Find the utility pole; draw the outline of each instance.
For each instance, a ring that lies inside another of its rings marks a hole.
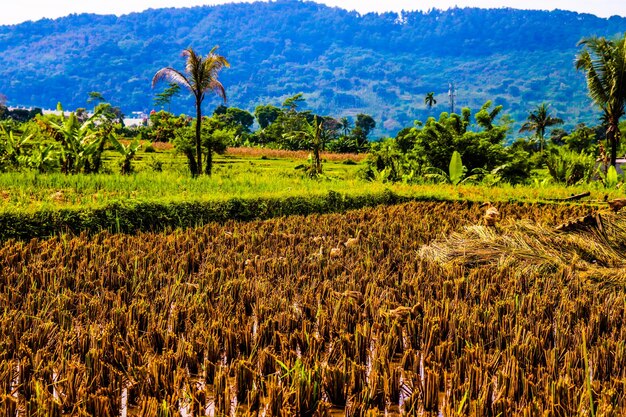
[[[455,112],[455,108],[456,88],[454,82],[450,82],[449,85],[449,91],[448,93],[450,105],[450,112],[451,114]]]

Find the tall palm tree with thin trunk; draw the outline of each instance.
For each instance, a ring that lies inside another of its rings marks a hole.
[[[429,110],[432,109],[433,106],[437,104],[437,101],[434,96],[434,92],[429,92],[425,97],[424,102],[426,106],[427,106]]]
[[[556,125],[563,124],[563,120],[559,118],[551,116],[549,113],[549,104],[543,103],[536,107],[536,109],[530,113],[527,119],[528,121],[521,126],[520,132],[534,131],[540,142],[540,149],[543,154],[545,133],[547,128]]]
[[[340,120],[340,125],[344,135],[345,136],[347,137],[351,128],[351,124],[349,118],[347,117],[342,117]]]
[[[608,40],[602,37],[583,38],[578,44],[584,48],[576,57],[576,69],[585,71],[589,93],[594,102],[602,109],[607,128],[606,132],[607,140],[611,147],[610,162],[614,167],[617,156],[617,149],[620,139],[619,120],[624,114],[626,99],[626,33],[624,36],[615,40]]]
[[[229,67],[230,65],[226,58],[216,53],[217,45],[209,53],[206,57],[196,54],[192,48],[185,49],[182,54],[186,59],[186,64],[184,73],[170,67],[163,68],[156,73],[153,78],[152,83],[153,88],[160,80],[166,80],[180,85],[186,88],[191,92],[195,99],[196,113],[197,117],[196,122],[196,133],[195,137],[196,157],[195,165],[197,172],[191,172],[195,176],[200,175],[202,171],[201,128],[202,120],[202,103],[205,97],[207,91],[212,91],[220,97],[226,102],[226,92],[224,87],[218,79],[219,72],[225,67]],[[206,173],[211,176],[212,160],[212,150],[210,144],[207,156],[207,166]]]

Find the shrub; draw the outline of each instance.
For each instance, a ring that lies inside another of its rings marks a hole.
[[[212,222],[224,222],[229,220],[248,221],[290,215],[306,215],[314,213],[329,213],[374,206],[395,204],[409,200],[390,191],[375,194],[355,196],[347,196],[331,191],[327,195],[310,197],[241,199],[235,198],[225,201],[193,202],[172,202],[160,203],[148,202],[126,203],[114,203],[106,207],[97,209],[73,209],[45,210],[37,212],[0,213],[0,241],[13,238],[25,240],[33,238],[49,237],[63,232],[78,233],[84,232],[91,234],[106,230],[113,232],[134,233],[141,231],[160,231],[172,228],[196,227]]]

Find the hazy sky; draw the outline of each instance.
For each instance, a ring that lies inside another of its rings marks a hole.
[[[604,17],[615,15],[626,16],[626,0],[488,0],[388,0],[384,1],[376,0],[318,0],[318,2],[351,10],[356,10],[362,13],[373,11],[427,10],[431,8],[447,9],[454,6],[463,7],[508,7],[528,9],[560,9],[591,13]],[[181,7],[225,3],[243,0],[80,0],[16,0],[2,0],[7,2],[11,1],[11,5],[5,5],[0,16],[0,24],[11,24],[18,23],[28,20],[37,20],[44,17],[53,18],[59,17],[74,13],[124,14],[149,8],[172,7]]]

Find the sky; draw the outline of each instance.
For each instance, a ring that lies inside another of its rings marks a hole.
[[[594,14],[603,17],[609,17],[613,15],[626,16],[626,0],[472,0],[384,0],[316,0],[318,2],[351,10],[356,10],[360,13],[409,10],[428,10],[432,8],[447,9],[453,7],[474,7],[493,8],[508,7],[526,9],[542,9],[549,10],[560,9]],[[80,0],[32,0],[13,2],[16,0],[2,0],[3,3],[11,1],[12,5],[3,7],[0,16],[0,25],[20,23],[29,20],[37,20],[43,18],[57,18],[73,13],[124,14],[141,11],[151,8],[172,7],[184,7],[219,4],[231,2],[239,2],[243,0]]]

